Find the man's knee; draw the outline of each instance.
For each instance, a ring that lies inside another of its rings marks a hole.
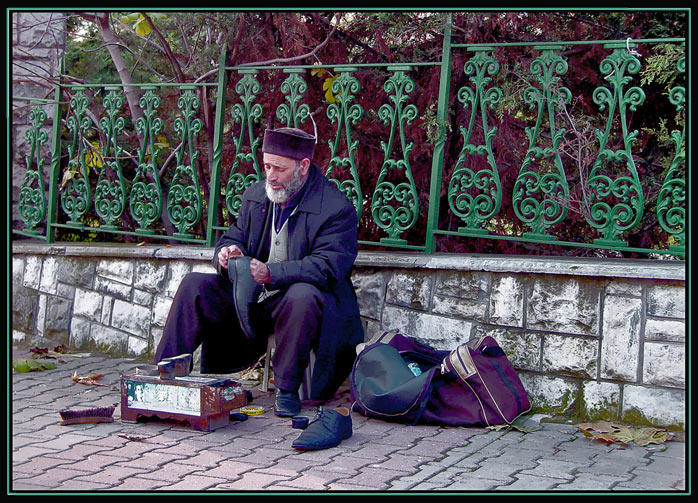
[[[296,309],[307,311],[308,310],[319,310],[321,313],[324,302],[324,297],[322,292],[316,287],[308,283],[295,283],[288,288],[284,296],[284,301],[290,306]]]

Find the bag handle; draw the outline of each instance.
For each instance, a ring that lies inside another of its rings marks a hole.
[[[445,373],[444,370],[449,371],[454,370],[463,381],[467,380],[468,378],[477,373],[477,368],[473,360],[467,345],[461,345],[451,352],[442,362],[442,373]]]

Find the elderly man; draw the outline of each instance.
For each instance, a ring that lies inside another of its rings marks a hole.
[[[330,399],[350,372],[355,355],[354,347],[364,339],[355,292],[349,275],[357,254],[357,214],[347,198],[325,178],[319,168],[311,161],[316,141],[315,137],[295,128],[265,130],[262,150],[266,179],[251,186],[245,191],[237,220],[217,242],[213,262],[218,274],[190,273],[184,278],[173,301],[163,334],[154,356],[154,361],[184,353],[190,353],[202,344],[201,373],[230,373],[249,367],[265,352],[268,334],[275,334],[276,348],[272,362],[276,392],[275,414],[285,417],[295,416],[300,410],[299,390],[312,349],[316,355],[311,386],[311,398],[317,400]],[[264,287],[259,302],[251,307],[250,314],[253,335],[247,338],[239,325],[234,306],[234,286],[228,275],[228,259],[241,256],[250,257],[249,268],[252,279]]]

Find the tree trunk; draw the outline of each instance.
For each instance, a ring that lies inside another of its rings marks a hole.
[[[137,88],[131,85],[133,82],[131,74],[119,48],[119,44],[111,29],[109,21],[109,12],[95,15],[95,20],[104,41],[124,87],[124,91],[131,114],[131,118],[134,124],[138,118],[143,117],[139,104],[139,94]]]

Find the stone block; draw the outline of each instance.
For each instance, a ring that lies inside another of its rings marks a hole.
[[[459,317],[486,323],[489,300],[489,274],[480,272],[463,272],[441,271],[437,277],[434,291],[432,311],[437,314]]]
[[[132,289],[131,285],[109,279],[98,275],[95,280],[95,291],[126,300],[130,300]]]
[[[103,299],[101,318],[100,322],[104,325],[110,325],[111,321],[111,317],[114,301],[114,297],[105,296]]]
[[[13,286],[23,284],[23,280],[24,270],[26,260],[22,257],[18,257],[12,256],[12,282]]]
[[[551,414],[567,414],[576,412],[581,393],[579,383],[573,380],[565,379],[554,376],[541,374],[534,374],[526,372],[520,372],[519,376],[529,397],[530,402],[537,412],[543,412]]]
[[[147,353],[149,345],[147,338],[138,337],[134,336],[129,336],[127,344],[127,350],[129,355],[141,356]]]
[[[95,349],[101,352],[118,355],[123,355],[127,354],[128,334],[110,327],[92,323],[90,329],[90,347]]]
[[[429,309],[433,278],[432,272],[427,271],[396,271],[392,275],[387,285],[386,298],[386,302],[413,309],[425,311]]]
[[[133,294],[133,302],[138,305],[150,307],[152,304],[154,296],[154,293],[136,289],[134,289]]]
[[[167,264],[159,264],[153,261],[138,262],[135,267],[135,274],[133,283],[135,287],[153,293],[162,290],[166,278],[167,270]]]
[[[621,295],[641,297],[642,293],[642,283],[639,281],[627,281],[620,279],[609,282],[606,286],[605,294],[610,295]]]
[[[598,328],[600,297],[601,287],[598,281],[582,279],[567,279],[560,277],[536,277],[527,304],[527,328],[544,330],[561,333],[592,335],[598,335]]]
[[[111,326],[127,333],[144,337],[148,336],[150,324],[151,314],[150,308],[137,305],[117,299],[115,299],[113,307],[111,321]]]
[[[205,262],[207,263],[193,263],[191,271],[193,272],[210,273],[214,274],[217,273],[216,269],[212,266],[210,262]]]
[[[73,316],[71,320],[70,331],[70,347],[84,350],[90,347],[91,338],[90,340],[91,325],[90,321],[76,316]]]
[[[620,418],[621,396],[621,386],[615,383],[591,381],[587,381],[582,386],[582,398],[580,412],[584,418],[591,420],[617,420]]]
[[[95,321],[100,321],[102,309],[103,296],[91,290],[87,290],[80,288],[76,288],[73,309],[73,315],[86,318]]]
[[[171,262],[168,266],[168,273],[163,294],[173,299],[182,280],[191,270],[191,265],[187,262]]]
[[[660,341],[685,342],[685,321],[683,320],[657,319],[648,317],[645,322],[645,340]]]
[[[648,424],[666,427],[672,426],[681,428],[685,427],[686,422],[685,413],[685,391],[632,385],[624,385],[622,411],[622,420],[630,424]]]
[[[404,334],[412,337],[437,349],[451,349],[469,340],[471,336],[472,323],[462,320],[453,319],[391,306],[386,306],[383,313],[382,326],[383,330],[397,330]]]
[[[473,301],[477,301],[488,297],[489,287],[489,274],[481,272],[441,271],[438,276],[438,280],[436,283],[435,294],[444,295]]]
[[[168,297],[156,296],[153,301],[152,308],[152,315],[151,322],[153,326],[164,327],[173,299]]]
[[[685,387],[685,347],[683,344],[669,343],[645,342],[644,347],[643,372],[642,375],[643,383],[661,386],[676,387],[682,388]]]
[[[23,279],[23,286],[37,290],[38,290],[40,283],[42,261],[40,257],[32,256],[28,256],[25,263]]]
[[[361,315],[376,320],[380,319],[383,304],[385,299],[387,284],[388,274],[381,272],[359,273],[355,272],[352,276],[352,280],[357,294],[357,298]]]
[[[492,280],[489,309],[489,323],[499,325],[523,327],[523,301],[525,293],[525,284],[520,277],[507,275],[508,276],[495,276]]]
[[[478,325],[473,330],[473,338],[477,338],[485,336],[490,336],[494,338],[500,346],[514,367],[520,369],[537,371],[540,369],[541,355],[541,335],[528,331],[498,327]]]
[[[473,302],[469,300],[442,296],[434,294],[432,312],[436,314],[455,317],[485,323],[487,319],[487,306],[486,302]]]
[[[25,331],[29,332],[33,330],[35,325],[38,305],[38,296],[36,290],[21,285],[13,282],[12,289],[12,325],[13,329]]]
[[[69,342],[69,329],[72,310],[72,302],[68,300],[55,297],[48,297],[47,302],[46,318],[44,324],[44,336],[56,341],[67,345]]]
[[[49,294],[55,294],[56,292],[58,265],[58,261],[53,257],[47,257],[43,262],[41,271],[41,275],[39,285],[39,291]]]
[[[548,334],[543,336],[542,363],[542,371],[548,373],[570,375],[583,378],[596,378],[597,370],[598,346],[598,339],[589,337],[578,337]]]
[[[669,284],[653,285],[648,288],[647,303],[647,314],[653,316],[671,318],[685,318],[685,284],[680,284]]]
[[[603,318],[603,336],[601,346],[601,378],[618,379],[629,381],[636,381],[639,360],[642,300],[638,299],[618,296],[607,296],[605,300]]]
[[[130,285],[133,283],[134,265],[132,261],[128,260],[111,259],[109,260],[101,260],[97,262],[96,269],[96,274],[114,282]]]
[[[65,258],[62,262],[57,275],[58,282],[89,288],[93,285],[95,272],[95,262],[92,260],[83,259]]]

